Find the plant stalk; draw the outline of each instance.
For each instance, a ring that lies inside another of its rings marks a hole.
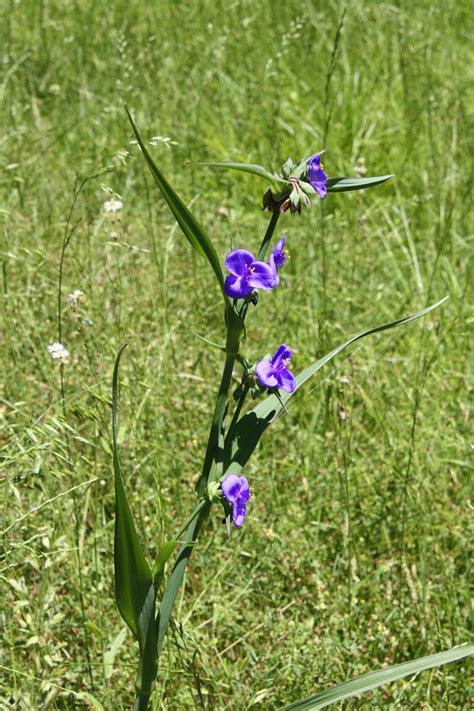
[[[270,221],[260,247],[257,257],[257,261],[262,261],[264,260],[279,218],[281,213],[280,212],[279,206],[278,204],[273,212],[272,212]],[[244,323],[248,308],[248,302],[244,302],[240,311],[240,317]]]

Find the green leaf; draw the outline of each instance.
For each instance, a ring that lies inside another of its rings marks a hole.
[[[144,144],[128,109],[126,108],[127,114],[137,140],[152,174],[163,196],[175,218],[192,247],[201,255],[206,257],[215,274],[223,293],[224,293],[224,276],[218,255],[210,239],[204,230],[177,194],[157,167]]]
[[[296,390],[290,394],[281,392],[278,397],[273,394],[267,397],[240,419],[231,434],[230,441],[226,440],[224,452],[224,475],[230,470],[237,475],[243,468],[256,447],[263,433],[285,407],[287,403],[299,388],[327,363],[343,350],[357,341],[369,335],[396,327],[417,319],[433,310],[446,301],[448,297],[445,298],[415,314],[365,331],[358,334],[336,348],[322,358],[312,364],[296,376]]]
[[[220,351],[225,353],[226,351],[225,346],[221,345],[210,339],[201,335],[196,332],[192,330],[191,331],[196,337],[208,345]]]
[[[235,170],[244,172],[264,178],[270,186],[272,192],[276,194],[285,189],[289,191],[290,187],[287,181],[280,177],[270,172],[263,167],[257,164],[230,162],[195,162],[188,164],[194,166],[203,166]]]
[[[456,661],[474,654],[474,646],[466,644],[440,653],[420,658],[372,672],[342,683],[308,698],[284,707],[279,711],[316,711],[360,693],[371,690],[383,685],[413,674],[417,674],[425,670]]]
[[[362,178],[346,178],[342,177],[328,178],[327,185],[328,192],[340,192],[364,189],[367,188],[384,183],[394,177],[393,175],[384,175],[386,176],[381,176]]]
[[[178,541],[170,541],[163,544],[160,548],[156,559],[154,581],[155,589],[158,590],[163,579],[166,564],[180,542]]]
[[[161,602],[156,622],[158,631],[157,646],[157,653],[160,654],[173,607],[187,566],[193,549],[194,542],[197,537],[202,524],[209,514],[211,503],[206,500],[198,516],[193,519],[188,527],[184,538],[185,542],[180,551],[165,589]]]
[[[113,461],[115,485],[115,539],[114,554],[115,576],[115,593],[117,605],[122,617],[143,648],[149,632],[149,621],[154,619],[155,593],[152,574],[140,544],[125,490],[118,450],[117,435],[118,387],[118,375],[121,356],[127,344],[125,344],[118,353],[113,372],[113,418],[112,422],[113,436]]]

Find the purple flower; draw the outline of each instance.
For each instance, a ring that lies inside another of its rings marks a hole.
[[[275,285],[279,284],[280,279],[279,278],[278,271],[285,263],[288,259],[288,253],[285,247],[285,235],[283,234],[281,239],[277,242],[270,256],[269,261],[269,265],[272,267],[275,279]]]
[[[324,171],[321,161],[320,155],[316,154],[310,159],[308,171],[308,177],[309,181],[320,197],[322,199],[327,195],[327,175]]]
[[[240,527],[244,524],[246,515],[246,503],[250,497],[250,487],[248,481],[244,476],[240,477],[234,474],[229,474],[222,482],[221,487],[224,497],[232,505],[232,519],[235,527]]]
[[[288,393],[292,393],[296,386],[295,377],[288,368],[292,355],[291,349],[286,344],[281,344],[276,351],[271,360],[262,360],[257,363],[256,368],[256,374],[261,385],[268,388],[273,388],[278,387]]]
[[[276,284],[275,277],[272,267],[268,264],[260,261],[256,261],[252,253],[242,249],[238,249],[229,253],[226,258],[225,263],[226,269],[230,272],[225,281],[224,289],[226,294],[234,299],[243,298],[251,293],[255,288],[268,290],[273,288]]]

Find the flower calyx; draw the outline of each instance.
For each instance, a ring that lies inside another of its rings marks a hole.
[[[310,199],[317,195],[323,200],[327,192],[327,176],[323,169],[321,162],[320,154],[316,154],[295,164],[291,158],[286,161],[278,175],[287,182],[287,186],[277,194],[268,189],[263,196],[263,208],[273,212],[277,209],[282,213],[289,211],[293,215],[296,211],[300,215],[302,207],[311,207]]]

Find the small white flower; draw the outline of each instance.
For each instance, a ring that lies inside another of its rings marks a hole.
[[[113,197],[109,200],[105,201],[103,205],[106,212],[110,212],[114,213],[122,209],[123,207],[123,202],[120,200],[114,197]]]
[[[367,173],[367,169],[365,165],[365,161],[364,157],[362,157],[358,159],[357,165],[353,168],[359,177],[361,177]]]
[[[91,327],[93,325],[93,321],[90,317],[86,315],[83,319],[82,322],[83,325],[87,327]]]
[[[53,360],[57,360],[61,364],[65,365],[69,363],[69,358],[70,354],[68,350],[61,344],[57,342],[55,342],[47,347],[50,353]]]
[[[79,289],[75,289],[72,293],[68,294],[67,299],[67,305],[73,308],[76,308],[78,304],[82,301],[82,297],[84,296],[84,292]]]

